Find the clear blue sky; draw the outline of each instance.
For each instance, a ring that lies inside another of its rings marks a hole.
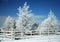
[[[47,16],[50,10],[50,9],[54,12],[58,19],[59,18],[60,20],[60,0],[0,0],[0,16],[9,16],[7,15],[13,16],[17,16],[16,12],[17,13],[18,12],[17,9],[18,7],[23,5],[25,1],[26,2],[27,2],[30,7],[31,11],[32,9],[32,13],[34,13],[36,15],[43,15]]]

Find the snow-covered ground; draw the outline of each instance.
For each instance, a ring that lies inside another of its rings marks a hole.
[[[31,36],[31,38],[29,38],[18,40],[3,40],[5,41],[2,40],[1,42],[60,42],[60,35],[53,35],[47,36],[43,36],[37,35],[39,36]]]

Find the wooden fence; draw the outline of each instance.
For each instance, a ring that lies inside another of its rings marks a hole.
[[[28,37],[28,36],[28,35],[24,35],[23,37],[21,34],[21,32],[17,31],[0,31],[0,40],[13,40],[18,39],[16,40],[23,38],[21,39]],[[55,32],[57,33],[53,32],[52,33],[54,35],[60,35],[60,32]],[[48,32],[42,32],[44,33],[39,34],[41,35],[43,35],[47,34],[48,36]],[[31,35],[30,34],[29,36],[31,36],[33,35],[32,34],[35,34],[33,33],[31,33],[31,34]],[[52,32],[49,32],[50,33]],[[51,34],[49,34],[49,35],[50,35]]]

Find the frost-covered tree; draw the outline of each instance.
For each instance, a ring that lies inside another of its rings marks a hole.
[[[30,22],[32,21],[30,21],[32,16],[31,9],[29,12],[29,5],[28,7],[27,2],[25,2],[23,7],[19,7],[18,10],[19,14],[18,12],[18,18],[16,22],[16,29],[17,29],[23,33],[24,32],[31,28],[30,24],[31,26]]]
[[[5,21],[3,25],[3,28],[6,30],[10,30],[14,28],[14,24],[15,22],[13,18],[14,17],[8,16]]]
[[[59,31],[60,33],[60,20],[58,23],[58,28],[56,29],[58,33]]]
[[[50,10],[47,20],[46,18],[41,24],[41,30],[40,28],[41,32],[51,32],[49,31],[54,32],[55,32],[55,31],[58,27],[58,21],[56,17],[52,11]]]

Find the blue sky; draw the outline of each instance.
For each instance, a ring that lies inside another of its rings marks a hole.
[[[30,7],[31,11],[32,9],[32,13],[34,13],[36,15],[43,15],[47,16],[50,10],[52,10],[55,14],[57,17],[58,18],[60,19],[60,0],[0,0],[0,16],[9,16],[7,15],[13,16],[17,16],[16,12],[17,14],[18,12],[17,8],[20,6],[23,6],[24,2],[27,2]]]

